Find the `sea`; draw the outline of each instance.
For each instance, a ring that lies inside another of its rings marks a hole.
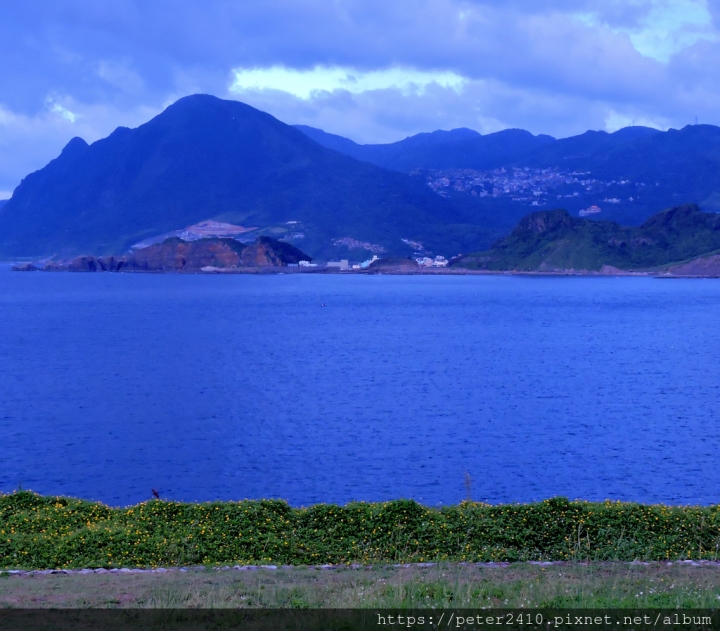
[[[575,499],[706,505],[720,502],[720,280],[617,277],[317,275],[306,274],[228,275],[11,272],[0,267],[0,493],[23,489],[126,506],[150,499],[154,488],[163,499],[197,501],[281,498],[294,506],[410,498],[429,506],[454,504],[466,499],[491,503],[526,503],[559,496]]]

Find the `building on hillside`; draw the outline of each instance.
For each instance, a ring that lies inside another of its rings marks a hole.
[[[439,255],[434,258],[428,257],[418,257],[414,259],[420,267],[446,267],[449,262],[445,257]]]
[[[331,267],[338,268],[341,270],[349,270],[349,260],[345,259],[338,261],[331,261],[327,262],[327,267]]]
[[[596,205],[593,205],[589,207],[590,208],[580,210],[579,215],[580,217],[584,217],[589,215],[596,214],[601,212],[601,208]]]
[[[365,269],[369,267],[372,263],[380,259],[377,255],[373,255],[371,259],[364,261],[360,264],[360,269]]]

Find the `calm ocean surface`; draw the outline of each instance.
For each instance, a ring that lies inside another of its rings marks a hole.
[[[126,505],[149,499],[153,487],[166,499],[200,500],[280,497],[295,505],[409,497],[430,505],[464,500],[466,471],[472,478],[472,499],[493,502],[525,502],[561,495],[572,498],[708,504],[720,502],[720,281],[617,278],[318,276],[300,275],[242,276],[12,273],[0,267],[0,492],[23,488]]]

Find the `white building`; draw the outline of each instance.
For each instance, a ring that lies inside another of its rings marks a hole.
[[[424,267],[444,267],[448,265],[449,261],[445,259],[445,257],[438,255],[434,259],[429,257],[420,257],[415,259],[419,266]]]
[[[379,258],[377,255],[373,255],[372,259],[368,260],[365,261],[360,264],[360,268],[364,269],[368,268],[371,264],[377,260],[379,260]]]

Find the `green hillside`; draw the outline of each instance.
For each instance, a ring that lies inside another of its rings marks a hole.
[[[639,227],[622,226],[613,222],[591,220],[571,217],[566,210],[539,211],[524,217],[508,236],[496,242],[491,249],[464,256],[454,262],[453,266],[472,269],[544,271],[571,270],[600,270],[604,265],[626,270],[650,269],[694,258],[720,249],[720,214],[702,212],[695,204],[687,204],[665,210],[652,216]]]

